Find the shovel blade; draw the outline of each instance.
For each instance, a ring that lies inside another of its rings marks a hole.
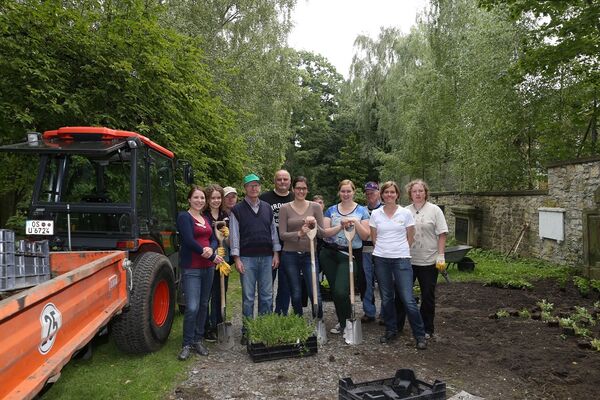
[[[231,322],[224,322],[217,325],[217,346],[222,350],[228,350],[234,347],[234,341]]]
[[[323,345],[327,343],[327,336],[325,323],[321,320],[317,321],[316,329],[317,341],[319,345]]]
[[[346,319],[346,325],[344,331],[344,338],[347,344],[353,345],[357,345],[361,344],[363,339],[362,336],[362,328],[360,320],[352,319]]]

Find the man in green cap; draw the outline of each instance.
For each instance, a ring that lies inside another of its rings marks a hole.
[[[259,176],[250,173],[243,179],[245,198],[233,207],[230,217],[230,235],[231,255],[234,260],[236,269],[240,272],[242,287],[242,310],[244,318],[253,318],[255,290],[258,285],[258,314],[266,314],[272,312],[272,270],[279,266],[279,252],[281,248],[272,209],[268,203],[259,199],[261,187]],[[242,344],[247,344],[247,337],[243,328]]]

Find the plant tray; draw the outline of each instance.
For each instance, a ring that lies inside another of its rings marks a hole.
[[[317,353],[317,340],[316,336],[310,336],[305,343],[300,343],[272,346],[266,346],[261,343],[248,343],[247,348],[249,354],[253,362],[260,362],[288,358],[295,358],[313,355]]]
[[[446,397],[446,383],[436,380],[433,384],[429,384],[417,379],[412,369],[398,369],[394,377],[354,384],[351,378],[346,378],[339,380],[339,399],[344,400],[433,400],[444,400]]]

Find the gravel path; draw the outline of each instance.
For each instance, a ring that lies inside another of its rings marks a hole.
[[[304,357],[253,363],[248,354],[245,346],[240,345],[240,318],[232,320],[236,337],[236,345],[232,350],[222,351],[212,345],[210,356],[198,359],[189,369],[187,379],[172,392],[169,399],[335,399],[338,395],[338,380],[349,376],[356,382],[385,378],[393,376],[397,368],[412,368],[419,379],[432,383],[423,375],[425,368],[421,362],[399,363],[390,363],[389,360],[401,360],[408,355],[418,360],[423,352],[415,349],[412,337],[406,334],[390,345],[381,345],[378,340],[385,329],[376,323],[363,324],[363,344],[356,346],[346,345],[341,335],[328,334],[328,343],[319,347],[317,355]],[[324,302],[325,321],[329,330],[335,323],[334,307],[332,302]],[[359,302],[356,306],[357,316],[362,315],[362,307]]]

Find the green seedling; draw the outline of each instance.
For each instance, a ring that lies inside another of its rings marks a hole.
[[[519,311],[519,317],[528,319],[529,318],[531,317],[529,310],[525,308],[523,308],[523,309]]]
[[[546,299],[542,299],[542,300],[536,303],[540,308],[542,312],[546,312],[551,313],[549,312],[553,311],[554,304],[553,303],[549,303]]]
[[[596,338],[595,338],[590,341],[592,348],[599,352],[600,352],[600,339]]]
[[[262,343],[266,346],[273,346],[283,344],[303,343],[314,333],[315,327],[301,316],[293,314],[286,316],[275,314],[266,314],[253,319],[246,319],[244,323],[248,332],[250,343]]]
[[[559,325],[562,327],[573,327],[574,325],[574,321],[570,318],[559,318]]]
[[[542,311],[541,314],[541,319],[544,323],[545,322],[556,320],[556,317],[552,316],[552,314],[548,311]]]
[[[589,312],[585,307],[581,307],[577,306],[575,308],[576,312],[575,313],[571,315],[571,317],[575,322],[580,323],[586,324],[592,326],[594,326],[596,322],[592,316]]]
[[[501,309],[496,312],[496,316],[499,318],[504,318],[509,317],[510,314],[509,313],[507,310]]]
[[[591,333],[590,330],[584,327],[581,327],[576,324],[574,324],[573,327],[576,335],[578,336],[585,337],[589,337]]]

